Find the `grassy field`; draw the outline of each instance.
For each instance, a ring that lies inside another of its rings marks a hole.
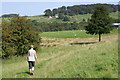
[[[38,16],[36,17],[27,17],[32,20],[37,20],[39,22],[56,22],[54,21],[59,22],[63,21],[61,20],[63,19],[58,19],[52,18],[54,19],[41,19],[39,18],[44,16]],[[88,19],[89,18],[90,19],[91,18],[91,14],[86,14],[82,15],[79,15],[71,16],[76,19],[70,19],[72,20],[68,22],[72,22],[75,21],[80,22],[84,19]],[[112,17],[114,19],[118,19],[118,13],[110,13],[110,17]]]
[[[42,15],[38,15],[38,16],[31,16],[31,17],[28,17],[28,19],[31,19],[31,20],[37,20],[38,22],[63,22],[63,20],[62,19],[55,19],[55,18],[52,18],[52,19],[44,19],[44,18],[46,18],[45,16]],[[76,21],[76,22],[81,22],[82,20],[85,19],[85,18],[88,19],[89,18],[90,19],[91,18],[91,14],[84,14],[84,15],[75,15],[75,16],[72,16],[74,18],[69,21],[66,22],[73,22]],[[118,13],[110,13],[110,17],[112,17],[113,19],[118,19]],[[0,22],[2,21],[2,18],[0,18]],[[43,19],[40,18],[43,17]],[[74,19],[75,18],[75,19]]]
[[[110,13],[110,17],[112,17],[114,19],[118,19],[118,14],[120,13]]]
[[[67,42],[69,44],[65,45],[57,45],[53,47],[47,47],[41,48],[38,52],[37,50],[38,61],[36,64],[35,71],[35,75],[31,76],[28,73],[28,65],[26,60],[26,56],[20,57],[14,57],[10,59],[6,60],[3,60],[2,68],[3,67],[2,73],[2,77],[5,78],[117,78],[118,76],[118,41],[117,34],[111,34],[111,35],[103,37],[103,41],[101,42],[96,42],[94,39],[93,41],[88,43],[89,44],[77,44],[71,45],[71,43]],[[86,36],[87,40],[92,39],[90,38]],[[60,33],[63,34],[63,32]],[[85,35],[84,33],[83,36]],[[75,39],[77,38],[72,38]],[[61,36],[63,36],[62,34]],[[83,41],[82,43],[84,43]],[[65,41],[65,38],[64,39]]]
[[[89,18],[90,19],[92,14],[87,14],[83,15],[77,15],[73,17],[77,17],[78,18],[74,20],[74,19],[71,21],[75,21],[80,22],[84,19],[88,19]],[[112,17],[114,19],[118,19],[118,13],[110,13],[110,17]]]
[[[85,30],[75,30],[71,31],[65,31],[51,32],[44,32],[40,34],[41,37],[52,38],[87,38],[94,37],[98,37],[98,35],[96,35],[86,34]],[[117,34],[118,32],[117,28],[116,30],[115,28],[113,31],[112,30],[110,34]],[[104,34],[103,36],[110,35],[108,34]]]
[[[39,22],[56,22],[54,21],[58,22],[61,22],[63,20],[61,19],[54,19],[56,18],[50,19],[40,19],[40,16],[36,16],[38,17],[28,17],[28,19],[35,20],[37,20]]]

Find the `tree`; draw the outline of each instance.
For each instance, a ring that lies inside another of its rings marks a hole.
[[[63,13],[59,13],[58,16],[59,19],[63,19],[64,18],[64,14]]]
[[[57,13],[58,15],[58,8],[57,10],[56,8],[52,10],[53,15],[54,17]]]
[[[95,8],[95,6],[100,5],[100,4],[90,4],[90,5],[73,5],[73,6],[62,6],[62,7],[60,7],[57,9],[58,10],[58,14],[62,13],[62,14],[64,14],[64,15],[69,15],[69,16],[79,15],[79,14],[89,14],[93,12],[93,10]],[[109,9],[109,12],[118,12],[118,7],[119,7],[119,5],[113,5],[113,4],[102,4],[102,5],[105,5]],[[53,15],[56,14],[56,10],[55,11],[52,10],[53,13],[51,14]],[[45,11],[45,15],[47,15]],[[50,11],[50,10],[47,10]],[[56,8],[55,9],[56,9]]]
[[[66,7],[64,6],[62,6],[61,9],[61,14],[62,12],[65,16],[66,11]]]
[[[70,18],[67,16],[65,16],[63,20],[64,21],[70,21]]]
[[[99,34],[99,41],[101,41],[101,35],[104,34],[110,33],[110,31],[111,31],[113,27],[112,26],[112,19],[113,18],[109,17],[109,12],[107,8],[103,5],[98,5],[94,10],[94,11],[88,24],[89,25],[85,27],[88,34],[93,34],[91,35],[96,34],[94,35]]]
[[[20,15],[18,14],[5,14],[3,15],[1,16],[6,18],[7,17],[16,17]]]
[[[52,16],[52,11],[49,9],[48,9],[44,11],[46,17],[47,16]]]
[[[35,29],[32,29],[33,25],[32,22],[25,17],[21,17],[19,16],[17,17],[13,17],[9,20],[11,21],[4,20],[3,18],[2,23],[2,47],[3,51],[2,56],[7,57],[14,55],[18,55],[17,56],[26,54],[28,50],[30,45],[33,44],[36,46],[39,46],[40,40],[39,34],[37,30],[36,32]]]

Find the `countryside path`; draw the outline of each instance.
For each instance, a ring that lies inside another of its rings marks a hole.
[[[64,54],[66,53],[61,51],[56,54],[55,53],[55,52],[49,56],[41,57],[41,53],[38,52],[38,53],[41,58],[38,59],[38,62],[40,62],[40,63],[37,63],[36,64],[37,71],[35,72],[39,73],[43,72],[45,76],[42,77],[47,77],[48,73],[45,73],[45,71],[46,71],[48,67],[46,66],[51,66],[51,64],[53,63],[57,63],[55,64],[62,62],[64,61],[62,60],[66,60],[67,61],[66,57],[69,57],[69,55],[73,55],[74,51],[73,53],[71,49],[69,52],[69,54]],[[41,46],[44,48],[45,47],[51,47],[61,45],[67,45],[67,46],[71,44],[69,43],[80,43],[84,42],[82,43],[87,42],[98,42],[98,38],[82,38],[84,39],[77,38],[73,38],[61,39],[57,38],[53,39],[47,38],[42,38],[42,42]],[[23,77],[30,77],[30,78],[35,77],[36,77],[36,78],[40,76],[38,75],[36,75],[31,77],[31,76],[27,75],[26,76],[23,74],[24,75],[20,74],[17,73],[25,72],[27,70],[28,72],[28,64],[25,64],[28,62],[24,61],[23,62],[15,63],[17,64],[12,63],[10,64],[6,64],[3,69],[3,74],[10,75],[8,76],[3,75],[5,76],[3,77],[11,77],[16,78],[21,77],[25,78]],[[114,40],[118,39],[118,35],[111,35],[109,36],[104,36],[102,37],[102,41]],[[38,66],[41,66],[41,61],[42,62],[47,61],[48,61],[51,60],[50,62],[47,62],[43,65],[44,66],[39,69]],[[14,66],[10,68],[12,69],[7,68],[9,67],[8,66]],[[60,66],[59,65],[57,66],[56,67],[56,68]],[[64,70],[61,71],[64,73]],[[52,67],[51,67],[51,71],[52,71]],[[45,54],[47,53],[42,53]],[[73,67],[74,69],[74,66]]]

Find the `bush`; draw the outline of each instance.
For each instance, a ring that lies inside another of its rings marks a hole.
[[[32,22],[25,17],[23,17],[17,16],[19,17],[14,17],[9,20],[10,21],[3,19],[2,22],[2,47],[3,51],[2,56],[4,57],[8,57],[13,55],[17,55],[17,56],[26,54],[28,50],[30,45],[33,44],[37,47],[38,45],[39,47],[40,40],[40,36],[39,38],[38,32],[31,28],[33,27]]]

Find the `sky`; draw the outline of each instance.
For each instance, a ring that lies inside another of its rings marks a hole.
[[[52,1],[48,0],[2,0],[1,4],[0,2],[1,7],[0,5],[0,9],[1,13],[0,11],[0,16],[4,14],[20,14],[22,16],[31,16],[44,14],[44,12],[46,9],[50,9],[57,8],[63,6],[70,6],[84,4],[88,4],[101,3],[116,4],[118,4],[119,0],[116,0],[112,1],[114,0],[109,0],[109,3],[108,0],[99,0],[101,1],[95,0],[63,0],[65,1],[61,0],[50,0]]]

